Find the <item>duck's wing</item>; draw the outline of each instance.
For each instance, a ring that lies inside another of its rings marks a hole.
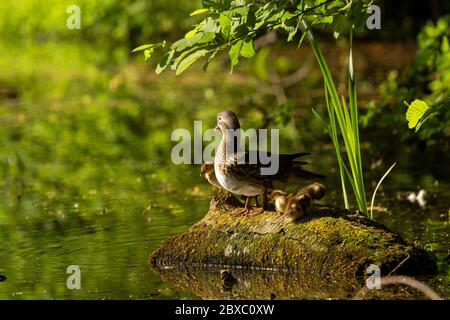
[[[246,154],[242,153],[243,154],[235,154],[227,159],[226,166],[225,164],[224,170],[229,171],[233,171],[235,177],[239,178],[243,180],[251,181],[257,183],[261,183],[264,181],[268,182],[266,181],[271,177],[266,175],[262,175],[261,170],[263,168],[261,164],[257,163],[249,163],[248,159],[245,158]]]
[[[258,164],[262,166],[267,166],[270,164],[270,160],[277,158],[280,164],[284,164],[291,163],[297,159],[305,156],[311,153],[304,153],[284,154],[274,153],[269,151],[251,150],[246,151],[238,154],[242,157],[244,154],[246,163]]]

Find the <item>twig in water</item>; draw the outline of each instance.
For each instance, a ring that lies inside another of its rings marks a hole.
[[[388,276],[380,278],[380,282],[382,286],[386,285],[395,284],[402,284],[407,285],[416,289],[422,292],[426,296],[432,300],[443,300],[443,298],[438,295],[434,290],[424,283],[417,280],[411,277],[406,276],[402,276]],[[370,289],[365,285],[355,296],[353,299],[360,300],[364,299],[367,293]]]
[[[401,261],[394,269],[389,272],[387,276],[390,276],[397,271],[410,257],[409,253],[406,258]]]

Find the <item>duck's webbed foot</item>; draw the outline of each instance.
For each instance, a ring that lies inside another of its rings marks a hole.
[[[251,197],[246,197],[246,199],[245,203],[244,208],[240,208],[235,210],[236,215],[244,215],[249,214],[252,208],[250,202]]]
[[[245,208],[239,208],[235,209],[234,214],[234,215],[239,216],[245,215],[249,214],[250,210],[249,210],[244,207]]]
[[[246,198],[246,199],[244,208],[240,208],[235,210],[236,215],[255,215],[264,212],[264,203],[262,207],[253,207],[251,204],[251,199],[253,198],[257,199],[257,197],[252,197],[250,196]]]
[[[258,207],[251,208],[251,212],[250,213],[251,215],[255,215],[263,213],[266,209],[267,205],[267,195],[265,191],[263,194],[263,202],[261,207],[258,206]],[[255,197],[256,201],[257,206],[258,205],[257,198],[258,197]]]
[[[265,211],[263,207],[253,207],[249,213],[249,215],[253,216],[256,215],[263,213]]]

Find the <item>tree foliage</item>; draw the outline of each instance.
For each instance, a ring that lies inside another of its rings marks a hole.
[[[273,1],[255,0],[251,1],[245,0],[202,0],[203,8],[193,11],[190,16],[197,16],[201,19],[185,36],[169,46],[164,43],[158,45],[167,50],[158,64],[156,71],[158,74],[169,67],[179,75],[193,63],[201,58],[206,57],[204,65],[205,70],[212,59],[221,51],[227,51],[231,62],[231,72],[238,63],[240,57],[249,58],[255,54],[254,39],[267,32],[273,30],[280,30],[287,34],[287,41],[298,39],[300,44],[306,31],[300,31],[300,21],[307,21],[310,26],[318,28],[331,28],[336,38],[351,28],[358,31],[365,27],[369,2],[360,0],[283,0]],[[135,51],[143,51],[147,60],[151,55],[158,44],[152,44],[150,48],[143,46],[136,48]]]
[[[367,113],[361,118],[363,125],[368,126],[386,127],[394,126],[392,133],[400,140],[415,143],[419,142],[429,144],[448,144],[450,117],[450,65],[450,47],[449,43],[450,33],[450,15],[441,17],[436,23],[428,22],[417,36],[418,52],[414,59],[405,72],[400,73],[396,70],[391,71],[388,77],[380,86],[380,98],[378,102],[372,101],[368,106]],[[416,128],[417,135],[407,130],[398,130],[396,124],[405,122],[405,117],[411,128]],[[421,100],[428,106],[419,108],[421,112],[412,112],[418,104],[413,102],[417,99]],[[408,109],[403,105],[406,100]],[[413,107],[409,107],[409,101]],[[416,120],[411,123],[411,119]]]

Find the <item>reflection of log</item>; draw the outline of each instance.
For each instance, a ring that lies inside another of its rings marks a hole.
[[[255,215],[235,215],[234,210],[242,205],[232,197],[220,198],[216,195],[211,202],[210,210],[205,217],[184,233],[166,240],[150,255],[150,263],[157,268],[178,265],[193,267],[207,266],[231,268],[281,270],[313,276],[318,279],[333,278],[342,281],[341,276],[353,278],[357,276],[364,276],[366,268],[371,264],[379,266],[383,275],[395,269],[396,273],[409,274],[428,274],[436,272],[436,264],[427,252],[405,241],[397,234],[361,215],[352,215],[348,211],[327,207],[316,207],[308,214],[296,222],[270,211]]]
[[[230,283],[224,282],[220,272],[209,268],[197,269],[179,267],[173,268],[163,267],[154,269],[164,281],[172,285],[178,290],[193,293],[203,299],[301,299],[352,299],[361,288],[362,284],[355,278],[344,277],[332,281],[319,275],[268,271],[257,271],[237,269],[230,269],[232,275],[236,280]],[[383,287],[383,290],[370,290],[369,299],[415,299],[419,294],[412,289],[393,287]]]
[[[344,277],[341,281],[324,281],[318,277],[312,277],[300,274],[266,271],[232,270],[232,275],[236,278],[236,282],[229,285],[223,282],[219,270],[197,269],[177,269],[160,269],[156,270],[163,280],[177,288],[178,290],[191,292],[204,299],[288,299],[297,298],[320,299],[334,298],[339,299],[351,298],[362,286],[354,279],[349,279]]]

